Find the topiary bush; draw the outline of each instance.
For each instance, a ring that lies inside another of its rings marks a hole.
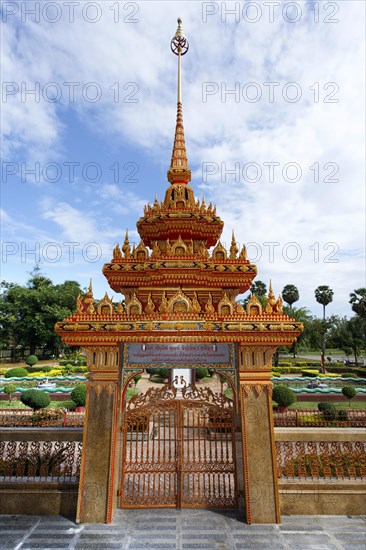
[[[12,398],[12,394],[15,393],[16,389],[17,389],[15,384],[11,383],[6,383],[3,392],[9,396],[9,400],[11,403]]]
[[[195,369],[196,380],[200,380],[209,376],[209,373],[207,368],[197,368],[198,369]]]
[[[348,372],[346,373],[342,373],[341,376],[343,378],[358,378],[357,374],[353,372]]]
[[[80,406],[81,407],[85,406],[86,400],[86,385],[84,384],[78,384],[73,390],[71,393],[71,399],[75,402],[76,406]]]
[[[349,406],[351,406],[351,399],[353,399],[356,395],[356,390],[353,386],[347,385],[342,388],[342,393],[349,401]]]
[[[336,408],[334,404],[329,402],[319,402],[318,405],[318,409],[323,415],[325,420],[330,421],[331,421],[335,420],[337,416],[337,412]]]
[[[303,369],[301,370],[302,376],[307,377],[318,377],[319,373],[319,370],[311,369]]]
[[[16,367],[9,370],[5,373],[5,378],[9,378],[16,377],[20,378],[23,377],[27,377],[28,375],[28,373],[26,369],[22,367]]]
[[[296,395],[291,389],[286,386],[282,384],[274,385],[272,398],[280,407],[284,407],[286,408],[292,404],[296,401]]]
[[[21,402],[35,411],[46,407],[50,404],[51,400],[49,394],[40,390],[31,389],[26,391],[21,394]]]
[[[29,355],[26,359],[25,361],[27,365],[32,366],[34,366],[38,361],[38,357],[34,355]]]

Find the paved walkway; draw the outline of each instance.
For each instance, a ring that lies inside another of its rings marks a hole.
[[[366,517],[324,516],[299,516],[283,517],[281,525],[257,525],[249,526],[237,520],[237,511],[191,510],[117,510],[113,525],[77,525],[71,520],[58,516],[0,516],[0,548],[10,550],[40,549],[44,550],[55,549],[106,550],[110,549],[131,550],[171,550],[199,549],[218,550],[267,549],[310,549],[315,550],[336,549],[349,550],[365,548],[366,540]]]

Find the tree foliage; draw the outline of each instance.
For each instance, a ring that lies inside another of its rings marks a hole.
[[[350,298],[349,302],[351,305],[354,312],[366,322],[366,288],[360,288],[351,293],[350,294]]]
[[[347,356],[353,354],[357,364],[357,359],[360,355],[365,342],[364,337],[364,323],[362,319],[356,315],[350,319],[335,317],[335,321],[333,323],[332,329],[329,340],[333,347],[342,349]]]
[[[66,281],[61,284],[54,285],[51,280],[41,275],[38,268],[31,273],[30,278],[25,286],[17,284],[4,282],[1,283],[0,303],[0,334],[4,347],[30,347],[30,353],[34,354],[36,348],[45,348],[52,350],[60,346],[60,340],[54,331],[54,325],[75,311],[77,295],[81,292],[80,285],[74,281]]]
[[[333,301],[333,296],[334,292],[333,291],[329,286],[325,285],[319,285],[315,290],[315,295],[316,301],[322,305],[323,305],[323,319],[325,319],[325,307],[330,303]]]
[[[262,306],[264,308],[266,307],[268,299],[266,295],[267,293],[267,288],[265,283],[259,280],[254,282],[250,288],[250,293],[255,295]],[[243,306],[245,307],[250,299],[250,295],[247,295],[242,302]]]
[[[298,289],[295,285],[291,284],[288,284],[283,288],[282,293],[282,297],[284,301],[288,304],[291,309],[293,304],[294,303],[299,300],[299,293]]]

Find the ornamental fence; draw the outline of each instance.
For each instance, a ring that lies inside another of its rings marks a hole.
[[[366,428],[366,410],[356,409],[342,409],[335,412],[322,412],[312,409],[288,409],[287,411],[281,412],[274,411],[273,415],[275,427],[322,427],[327,428],[331,427],[346,428]],[[0,408],[0,426],[9,427],[83,427],[84,423],[84,412],[79,412],[67,411],[60,409],[44,409],[33,413],[31,409],[17,408]]]
[[[82,429],[47,429],[41,430],[33,428],[21,429],[5,428],[0,433],[0,482],[22,481],[65,482],[77,482],[79,477],[82,448]]]
[[[323,478],[344,479],[366,479],[366,447],[364,442],[343,442],[333,441],[329,442],[321,441],[316,442],[296,441],[276,441],[277,467],[278,478],[304,478],[319,479]]]
[[[366,480],[366,440],[358,430],[331,428],[326,430],[293,428],[275,428],[275,434],[278,478],[283,481],[297,480],[314,481],[323,479],[332,481]],[[3,428],[0,432],[0,483],[17,481],[28,482],[38,481],[49,482],[77,482],[79,477],[82,448],[82,428]]]
[[[273,412],[274,424],[275,427],[336,427],[343,428],[352,427],[359,428],[366,427],[366,410],[360,409],[342,409],[334,411],[327,411],[323,412],[313,409],[289,409],[283,412]]]
[[[44,409],[34,412],[29,409],[14,408],[12,409],[0,409],[0,426],[5,427],[61,427],[68,428],[83,427],[84,423],[84,412],[69,412],[59,409]]]

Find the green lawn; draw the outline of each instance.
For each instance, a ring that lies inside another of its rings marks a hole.
[[[19,400],[14,399],[10,402],[7,400],[0,400],[0,408],[4,409],[5,408],[13,408],[26,409],[30,410],[30,408],[26,406]],[[55,408],[62,408],[75,409],[76,405],[72,400],[66,400],[62,401],[51,401],[50,405],[46,408],[54,409]]]
[[[348,401],[334,402],[337,409],[366,409],[366,401],[351,401],[351,407],[349,407]],[[310,402],[304,401],[296,402],[289,407],[289,409],[313,409],[317,410],[318,402],[308,401]],[[323,400],[320,397],[319,402]]]

